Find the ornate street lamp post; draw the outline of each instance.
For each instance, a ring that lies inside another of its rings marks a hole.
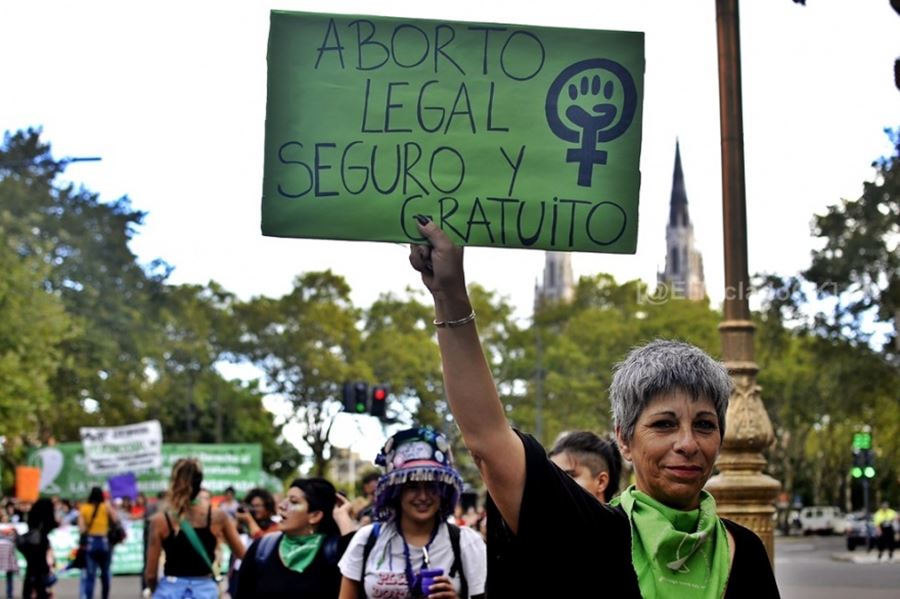
[[[719,513],[748,527],[761,537],[772,561],[774,557],[773,519],[775,509],[773,503],[781,485],[777,481],[761,472],[767,463],[761,452],[770,445],[774,438],[772,426],[764,407],[756,377],[759,367],[755,362],[753,340],[754,326],[751,320],[748,302],[749,287],[741,92],[740,47],[738,12],[738,0],[716,0],[722,170],[725,282],[724,319],[719,328],[722,341],[723,359],[733,379],[735,386],[727,414],[727,429],[718,463],[719,473],[708,482],[707,487],[717,500]]]

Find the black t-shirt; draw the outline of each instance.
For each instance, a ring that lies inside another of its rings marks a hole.
[[[353,536],[352,532],[339,539],[336,554],[326,556],[325,541],[316,556],[303,573],[297,573],[284,566],[278,552],[278,547],[274,547],[267,560],[262,565],[256,557],[260,544],[259,540],[254,541],[243,558],[238,574],[238,582],[236,599],[282,599],[302,597],[306,599],[334,599],[340,594],[341,576],[337,563]]]
[[[492,502],[488,503],[488,569],[487,592],[490,599],[512,597],[592,597],[641,598],[637,577],[631,562],[631,534],[629,521],[623,510],[600,503],[547,458],[544,448],[532,437],[520,433],[526,455],[526,480],[519,517],[518,534],[512,535]],[[726,599],[749,597],[764,599],[779,597],[774,575],[762,542],[753,532],[733,522],[722,519],[735,541],[735,554],[725,595]]]

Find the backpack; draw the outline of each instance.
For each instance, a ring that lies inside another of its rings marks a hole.
[[[450,570],[448,576],[452,578],[458,573],[460,578],[460,592],[459,596],[464,599],[468,599],[468,586],[461,560],[460,539],[460,531],[459,527],[451,523],[446,523],[450,539],[454,559]],[[363,596],[365,596],[364,583],[367,560],[375,544],[380,533],[381,522],[375,522],[363,549],[362,568],[360,578],[360,583],[363,589]]]
[[[258,546],[255,557],[255,561],[258,567],[261,569],[271,556],[284,533],[280,533],[266,534],[257,541]],[[327,563],[332,566],[336,566],[340,559],[339,549],[340,537],[336,535],[331,535],[323,542],[323,551],[324,557]]]

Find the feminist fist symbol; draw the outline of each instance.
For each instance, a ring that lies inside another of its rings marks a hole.
[[[549,126],[555,135],[566,141],[580,143],[580,147],[568,149],[565,161],[579,163],[577,185],[591,187],[594,164],[607,164],[607,152],[597,149],[598,142],[610,141],[622,135],[631,124],[637,104],[637,94],[633,80],[628,71],[620,64],[608,59],[589,59],[569,66],[560,73],[551,85],[546,100],[546,114]],[[565,111],[565,117],[579,129],[572,129],[560,118],[559,109],[560,96],[567,83],[568,98],[570,102],[596,101],[588,111],[580,104],[571,103]],[[613,101],[617,82],[622,91],[620,108]],[[582,73],[579,85],[571,81]],[[588,76],[587,71],[594,71],[592,76]]]

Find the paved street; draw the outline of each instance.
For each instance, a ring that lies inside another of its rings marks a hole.
[[[139,577],[135,576],[118,576],[113,578],[110,595],[111,599],[140,599],[140,586]],[[60,580],[55,587],[54,599],[79,599],[78,578],[65,579]],[[99,599],[100,593],[99,578],[98,583],[94,593],[94,598]],[[15,598],[20,598],[21,586],[17,586]]]
[[[895,552],[893,562],[876,562],[877,551],[866,555],[865,550],[860,548],[853,552],[846,551],[844,538],[840,536],[822,537],[821,536],[776,538],[776,576],[783,599],[896,599],[900,594],[900,552]]]
[[[846,552],[843,536],[826,537],[802,537],[776,538],[776,574],[783,599],[896,599],[900,594],[900,551],[896,552],[892,563],[876,561],[874,552],[867,554],[861,548],[853,552]],[[116,599],[139,599],[139,582],[137,576],[120,576],[113,579],[111,596]],[[56,590],[56,599],[78,599],[77,579],[61,580]],[[99,584],[94,596],[99,598]]]

